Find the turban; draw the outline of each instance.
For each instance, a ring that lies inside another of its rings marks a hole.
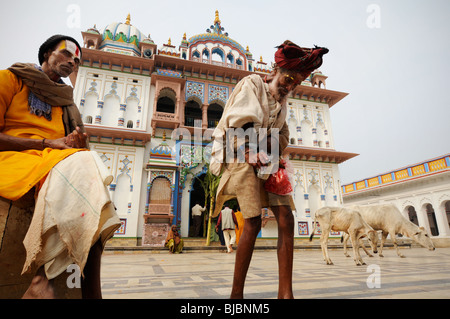
[[[298,72],[307,77],[313,71],[321,66],[323,61],[321,57],[329,51],[327,48],[317,47],[310,49],[302,48],[287,39],[284,43],[277,47],[278,49],[275,54],[275,63],[280,67],[284,69],[291,70]]]
[[[39,63],[42,65],[42,64],[45,60],[44,55],[46,53],[50,50],[54,48],[57,44],[63,40],[68,40],[72,42],[77,46],[81,53],[81,47],[77,41],[73,38],[69,36],[61,35],[53,35],[44,42],[39,49],[38,56]]]

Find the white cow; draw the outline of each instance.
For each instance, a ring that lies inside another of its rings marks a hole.
[[[381,240],[379,256],[383,257],[382,251],[384,243],[388,235],[389,234],[395,248],[399,257],[404,257],[400,252],[396,240],[396,234],[401,234],[410,238],[422,246],[431,250],[435,250],[434,245],[426,230],[422,227],[417,226],[402,215],[396,206],[389,204],[384,204],[382,205],[352,206],[348,207],[358,211],[364,219],[373,229],[382,231],[382,238]],[[349,236],[345,233],[344,238],[344,248],[346,251],[346,242]]]
[[[324,259],[329,266],[333,264],[328,254],[327,243],[330,231],[343,231],[349,234],[353,244],[354,258],[356,265],[363,265],[365,264],[360,255],[358,241],[366,235],[374,252],[377,253],[377,245],[378,235],[363,219],[357,211],[341,207],[322,207],[316,211],[315,215],[313,231],[310,237],[310,241],[312,240],[318,221],[322,231],[320,241]]]

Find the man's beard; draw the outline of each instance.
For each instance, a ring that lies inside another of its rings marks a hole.
[[[277,91],[275,97],[274,95],[275,100],[281,104],[283,104],[286,100],[287,96],[289,93],[290,92],[283,88],[279,88]]]

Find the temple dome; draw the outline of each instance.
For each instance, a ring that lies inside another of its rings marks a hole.
[[[100,46],[100,50],[117,53],[128,55],[140,56],[139,43],[147,38],[141,31],[130,23],[130,14],[128,14],[127,18],[125,23],[119,22],[115,22],[111,23],[105,27],[102,33],[102,42]]]
[[[253,60],[250,53],[240,44],[228,36],[228,34],[221,25],[218,12],[216,10],[214,24],[207,29],[205,33],[200,34],[190,37],[188,41],[191,54],[190,60],[198,61],[242,69],[246,70],[249,65],[249,62]],[[211,60],[211,55],[216,53],[220,56],[221,60],[218,64]]]

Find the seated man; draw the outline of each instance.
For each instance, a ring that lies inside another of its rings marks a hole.
[[[184,246],[184,242],[180,235],[178,231],[177,225],[172,225],[170,229],[166,238],[165,244],[166,245],[164,246],[169,248],[170,253],[176,253],[174,254],[182,253],[182,250]]]
[[[120,225],[120,221],[111,202],[106,186],[111,180],[96,153],[88,151],[88,142],[78,109],[73,100],[73,89],[60,79],[69,76],[79,65],[81,58],[81,48],[77,41],[68,36],[54,35],[42,44],[38,54],[40,66],[32,64],[16,63],[7,70],[0,71],[0,167],[0,196],[8,200],[15,201],[34,189],[36,201],[33,218],[24,241],[26,257],[23,273],[34,269],[38,270],[23,298],[55,298],[52,280],[65,271],[70,264],[77,264],[83,274],[82,283],[82,298],[101,298],[100,281],[100,258],[105,243]]]

